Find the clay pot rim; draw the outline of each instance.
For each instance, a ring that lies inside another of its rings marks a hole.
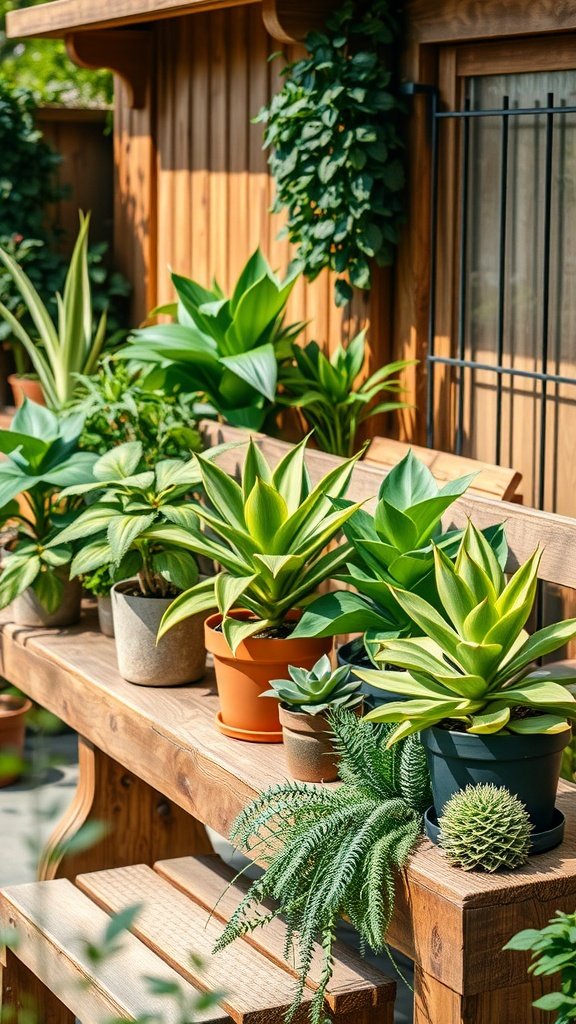
[[[204,620],[206,649],[219,659],[237,661],[249,661],[274,664],[289,659],[297,659],[300,651],[308,649],[314,650],[318,645],[326,644],[326,640],[332,638],[306,638],[278,637],[274,638],[260,637],[248,637],[239,644],[236,653],[232,652],[223,633],[216,631],[214,627],[222,622],[223,614],[215,611]],[[229,615],[245,620],[253,614],[245,609],[237,608],[230,611]],[[284,615],[284,620],[297,622],[303,613],[298,609],[292,609]]]
[[[4,694],[0,693],[0,720],[15,718],[28,713],[32,708],[32,701],[28,698],[24,696],[19,696],[15,694]],[[10,702],[15,702],[19,705],[10,709],[6,709],[4,705]]]

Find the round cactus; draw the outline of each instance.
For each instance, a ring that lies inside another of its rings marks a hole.
[[[439,844],[443,849],[450,864],[469,870],[480,869],[488,872],[516,868],[526,863],[530,847],[532,825],[528,814],[522,802],[504,787],[498,787],[492,784],[469,785],[453,796],[447,803],[439,820],[440,831]]]

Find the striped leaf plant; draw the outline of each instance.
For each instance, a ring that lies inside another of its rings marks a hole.
[[[576,679],[562,674],[552,664],[540,669],[535,661],[555,651],[576,636],[576,618],[547,626],[530,635],[525,628],[534,604],[542,549],[538,550],[507,580],[488,540],[469,521],[454,563],[439,546],[434,549],[435,583],[442,605],[442,612],[418,594],[397,587],[393,588],[394,598],[419,629],[422,636],[383,639],[375,660],[391,669],[356,671],[367,682],[409,699],[381,706],[367,715],[369,721],[398,723],[388,740],[389,745],[407,736],[445,721],[457,721],[468,733],[481,735],[507,732],[521,734],[555,733],[569,729],[571,720],[576,720],[576,700],[569,687]]]

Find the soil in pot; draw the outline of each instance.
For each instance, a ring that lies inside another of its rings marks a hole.
[[[124,581],[115,585],[112,591],[112,612],[119,671],[123,678],[138,685],[155,686],[171,686],[199,681],[204,675],[206,655],[203,632],[203,614],[192,616],[169,631],[157,644],[156,637],[162,617],[174,599],[142,596],[136,581]]]
[[[0,694],[0,755],[14,755],[21,761],[23,752],[25,735],[25,724],[26,714],[31,710],[32,704],[27,698],[9,694]],[[3,774],[0,768],[0,787],[5,787],[15,782],[19,776],[19,773]]]
[[[33,589],[29,588],[16,598],[11,605],[13,620],[18,626],[41,627],[61,627],[75,625],[80,620],[82,588],[79,581],[65,579],[62,600],[56,611],[49,613],[39,601]]]
[[[480,736],[439,727],[432,727],[422,731],[421,739],[426,751],[436,814],[441,816],[445,805],[452,795],[469,784],[490,783],[507,788],[525,804],[536,832],[544,832],[552,827],[555,803],[563,750],[571,740],[571,729],[557,734],[527,735],[499,734]]]
[[[221,710],[217,718],[218,729],[230,737],[255,742],[282,742],[282,735],[278,710],[278,701],[273,698],[260,699],[260,695],[267,690],[271,679],[287,677],[289,663],[310,669],[323,654],[331,654],[332,638],[299,638],[262,636],[249,638],[242,642],[233,654],[220,628],[222,616],[218,613],[211,616],[205,622],[206,647],[214,656],[215,671]],[[238,610],[232,613],[235,617],[245,620],[251,617],[248,611]],[[296,611],[287,615],[287,621],[296,623],[300,614]]]
[[[97,596],[97,608],[99,627],[101,632],[108,637],[114,637],[114,628],[112,608],[112,600],[110,595],[106,596]]]
[[[293,778],[300,781],[317,783],[335,781],[338,777],[338,760],[334,749],[332,732],[325,714],[321,713],[313,715],[291,709],[280,702],[279,715],[283,731],[284,747],[289,771]],[[364,711],[360,706],[354,709],[359,717]]]
[[[39,379],[32,376],[20,376],[17,374],[9,374],[8,379],[13,395],[16,408],[22,407],[25,397],[41,405],[46,404],[42,388]]]

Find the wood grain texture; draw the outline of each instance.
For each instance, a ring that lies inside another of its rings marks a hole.
[[[0,948],[0,1015],[3,1013],[10,1024],[28,1024],[32,1019],[38,1024],[75,1024],[75,1015],[8,949],[4,949],[4,964]]]
[[[126,934],[122,937],[121,948],[94,967],[88,954],[87,943],[102,943],[109,916],[68,881],[64,879],[5,888],[0,895],[0,921],[2,928],[18,935],[17,958],[80,1019],[88,1024],[100,1024],[119,1017],[130,1022],[145,1014],[158,1014],[166,1024],[176,1024],[180,1020],[178,1009],[172,1001],[152,994],[144,978],[152,976],[180,983],[185,997],[192,999],[199,991],[184,980],[134,936]],[[206,1024],[229,1020],[228,1015],[217,1007],[209,1011],[200,1011],[197,1020]]]
[[[128,89],[128,103],[131,109],[141,109],[146,106],[147,94],[147,86],[150,75],[151,37],[149,32],[123,29],[112,34],[100,31],[66,33],[66,50],[71,60],[79,66],[92,69],[104,67],[112,71],[122,79]]]
[[[187,13],[239,6],[256,2],[256,0],[55,0],[48,4],[43,4],[41,10],[34,11],[23,9],[11,12],[7,20],[7,35],[12,38],[63,36],[66,32],[91,28],[116,28],[128,24],[156,21]]]
[[[461,996],[416,968],[415,975],[414,1024],[542,1024],[542,1013],[531,1006],[532,1001],[551,989],[550,979],[537,978],[523,984],[494,991],[488,989],[479,994],[471,996]]]
[[[235,873],[217,857],[182,857],[157,862],[153,867],[157,872],[221,921],[227,921],[249,888],[249,882],[235,877]],[[327,1001],[331,1009],[339,1014],[357,1012],[364,1008],[376,1008],[393,1001],[395,984],[345,945],[337,942],[333,948],[334,969],[327,993]],[[295,970],[284,958],[286,928],[281,920],[275,919],[264,928],[247,935],[244,940],[254,946],[269,960],[296,976]],[[316,989],[322,968],[322,951],[317,945],[308,981],[309,988]]]
[[[480,3],[475,0],[408,0],[406,7],[406,16],[410,34],[421,43],[439,43],[530,35],[540,33],[557,33],[576,29],[576,12],[570,0],[532,0],[528,6],[523,0],[507,0],[505,5],[496,0],[484,0]]]

